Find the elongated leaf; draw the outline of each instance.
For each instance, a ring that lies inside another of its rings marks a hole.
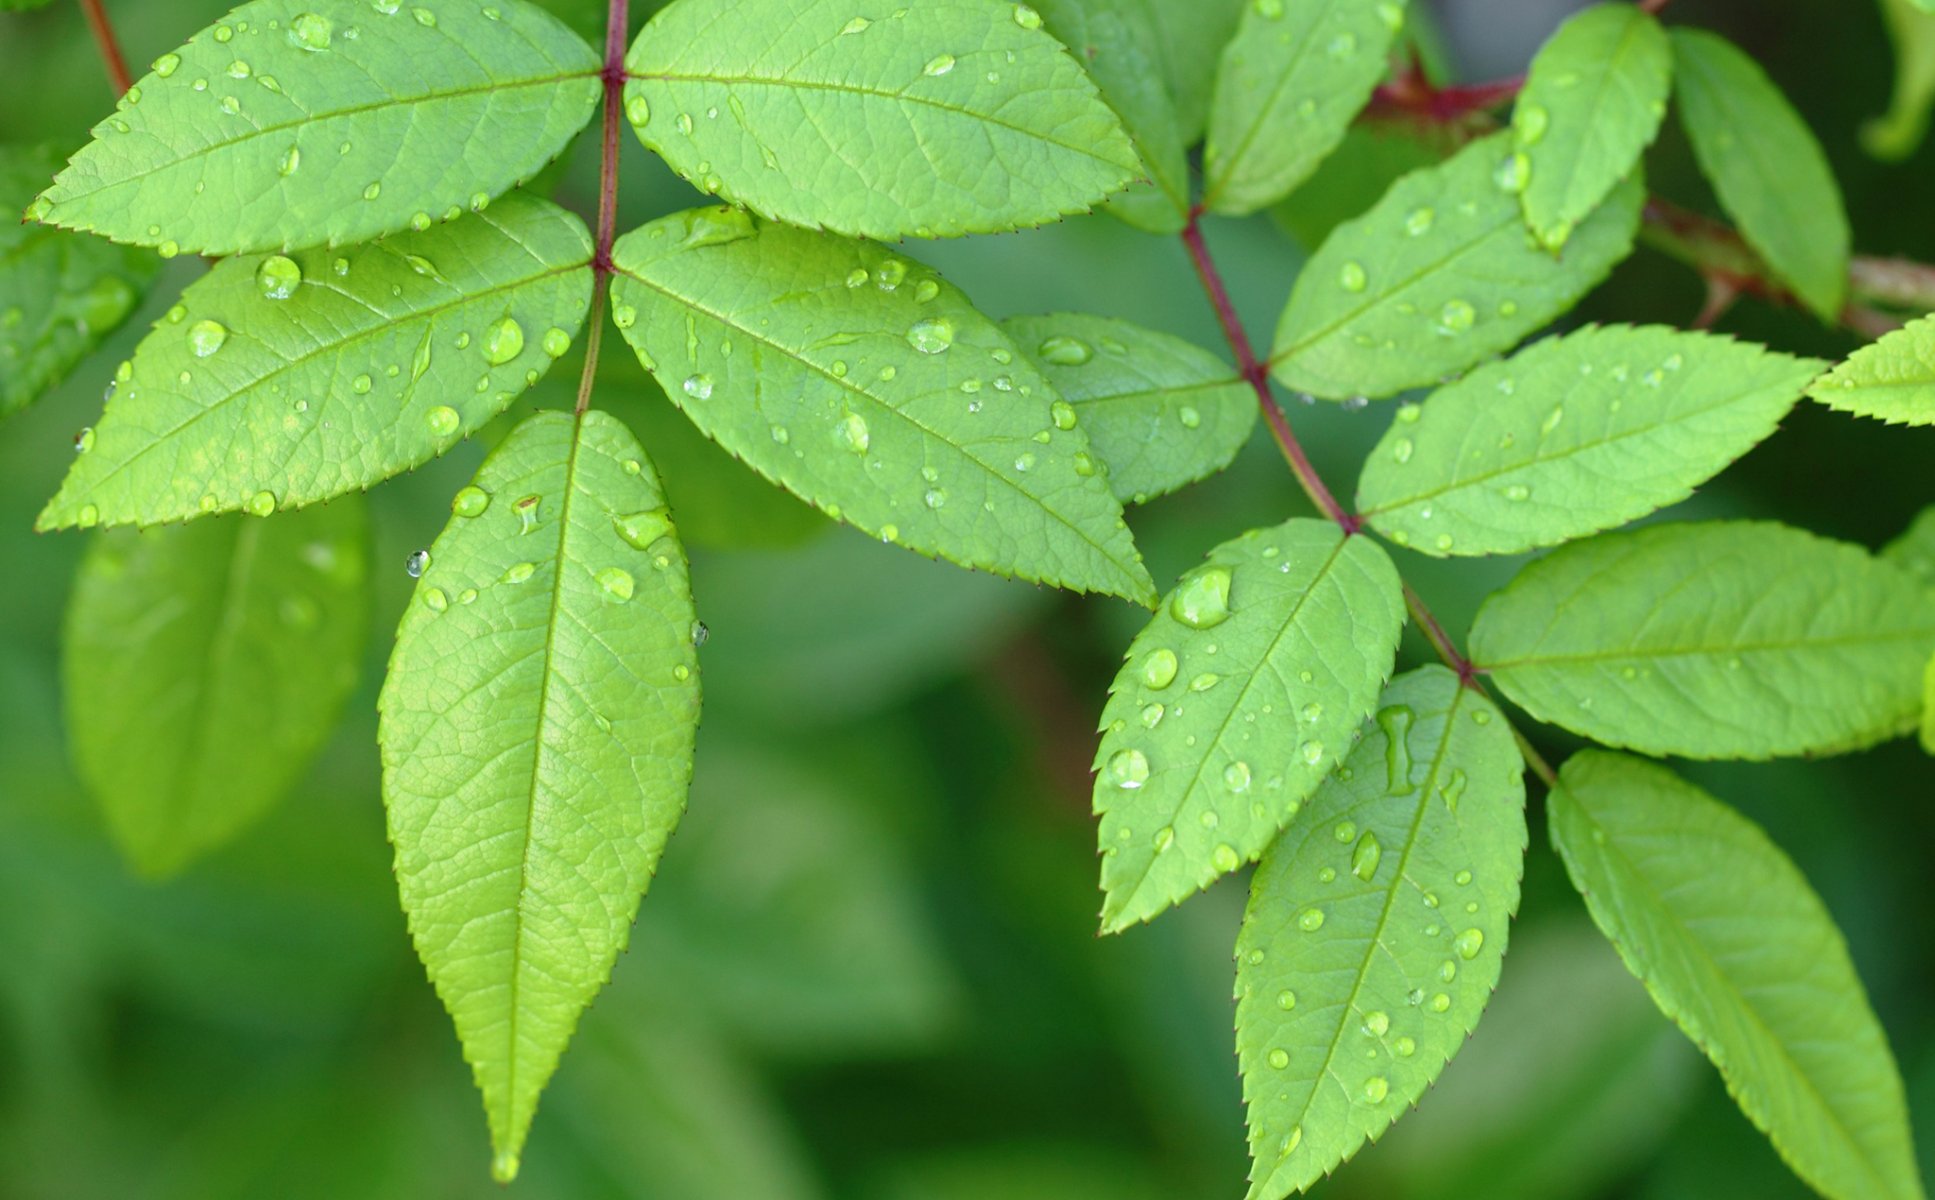
[[[1078,314],[1009,318],[1002,326],[1076,412],[1092,449],[1106,467],[1109,483],[1118,500],[1140,502],[1181,488],[1225,468],[1248,439],[1258,414],[1254,392],[1217,357],[1187,342],[1116,319]]]
[[[1714,1061],[1736,1102],[1801,1178],[1832,1200],[1917,1200],[1924,1195],[1916,1168],[1902,1085],[1895,1063],[1833,920],[1800,872],[1757,826],[1660,765],[1590,749],[1567,761],[1548,800],[1553,840],[1594,919],[1662,1010]]]
[[[618,421],[593,410],[582,417],[540,412],[518,426],[453,502],[454,520],[434,544],[416,595],[403,617],[379,706],[385,796],[401,894],[417,949],[452,1018],[486,1105],[500,1180],[513,1177],[535,1104],[583,1010],[607,978],[666,841],[684,809],[699,702],[692,610],[684,560],[654,474],[635,440]]]
[[[1935,605],[1907,574],[1855,547],[1770,522],[1713,522],[1662,525],[1575,542],[1532,564],[1480,608],[1470,639],[1472,657],[1511,699],[1534,716],[1609,745],[1696,758],[1749,758],[1849,750],[1909,732],[1920,711],[1921,666],[1935,645]]]
[[[1935,5],[1928,0],[1878,0],[1894,48],[1895,72],[1893,91],[1887,112],[1863,124],[1860,133],[1862,144],[1871,155],[1893,162],[1907,158],[1919,147],[1926,134],[1931,106],[1935,104]]]
[[[1152,917],[1261,854],[1348,751],[1391,671],[1404,608],[1397,571],[1372,540],[1347,536],[1329,522],[1299,517],[1274,528],[1251,531],[1212,550],[1205,564],[1184,577],[1132,644],[1103,714],[1094,793],[1102,858],[1103,929],[1111,933]]]
[[[589,305],[591,243],[581,221],[550,203],[520,194],[460,222],[351,249],[225,260],[191,287],[136,351],[86,448],[39,519],[39,528],[161,522],[242,509],[262,515],[366,487],[430,459],[504,409],[567,348]]]
[[[34,206],[29,217],[175,253],[225,254],[353,243],[475,211],[555,157],[589,118],[600,93],[597,55],[549,14],[521,0],[496,0],[488,7],[351,0],[252,0],[155,63]]]
[[[1864,346],[1817,381],[1808,394],[1828,407],[1894,424],[1935,425],[1935,316],[1924,316]]]
[[[647,24],[627,56],[626,113],[640,139],[696,185],[772,218],[867,237],[944,237],[1038,225],[1089,207],[1141,174],[1135,149],[1088,77],[1044,29],[1038,11],[1006,0],[931,0],[916,7],[878,0],[678,0]]]
[[[1628,3],[1601,3],[1572,16],[1553,34],[1534,59],[1514,111],[1515,146],[1526,155],[1529,176],[1520,197],[1527,223],[1548,247],[1562,247],[1578,223],[1590,215],[1638,161],[1641,153],[1654,140],[1665,113],[1672,75],[1672,48],[1660,24],[1645,10]]]
[[[1882,548],[1879,555],[1883,560],[1903,569],[1928,588],[1935,589],[1935,505],[1922,510],[1903,533]]]
[[[1278,326],[1272,360],[1274,376],[1293,389],[1329,398],[1388,395],[1415,386],[1434,383],[1518,342],[1570,307],[1631,250],[1644,193],[1636,171],[1576,230],[1556,259],[1527,234],[1514,189],[1518,181],[1510,134],[1502,133],[1473,143],[1439,166],[1416,171],[1399,180],[1368,214],[1339,226],[1303,268]]]
[[[1489,701],[1435,664],[1394,679],[1378,701],[1378,715],[1339,770],[1318,789],[1302,818],[1279,838],[1257,867],[1237,944],[1237,1047],[1243,1075],[1252,1158],[1250,1200],[1278,1200],[1323,1178],[1415,1104],[1465,1042],[1496,986],[1519,893],[1526,843],[1522,763],[1507,722]]]
[[[1155,592],[1074,413],[1000,331],[932,272],[876,245],[753,220],[735,209],[698,209],[666,217],[620,239],[614,250],[613,317],[643,361],[701,430],[769,478],[839,519],[918,552],[1006,575],[1151,602]]]
[[[157,263],[151,254],[114,247],[94,239],[0,219],[0,417],[25,407],[56,384],[131,313],[156,273]],[[10,213],[25,207],[60,162],[52,148],[0,146],[0,212]]]
[[[1515,553],[1611,528],[1682,499],[1771,433],[1822,365],[1716,336],[1655,327],[1615,326],[1547,339],[1504,362],[1489,364],[1437,392],[1423,406],[1406,406],[1368,459],[1359,485],[1358,506],[1374,527],[1397,543],[1434,555]]]
[[[1404,0],[1261,0],[1245,6],[1237,32],[1224,50],[1217,73],[1206,146],[1204,204],[1214,211],[1236,214],[1249,213],[1277,202],[1305,180],[1334,148],[1385,73],[1389,48],[1403,21]]]
[[[1712,184],[1722,207],[1734,218],[1747,242],[1810,309],[1827,321],[1837,316],[1846,293],[1850,232],[1839,189],[1819,142],[1777,87],[1750,57],[1719,35],[1678,26],[1671,33],[1680,116],[1701,167]]]
[[[367,631],[367,520],[359,497],[272,521],[236,518],[143,533],[117,531],[94,538],[78,575],[66,625],[63,652],[68,730],[78,768],[104,806],[110,830],[127,858],[146,875],[168,875],[235,836],[283,796],[330,734],[355,677]]]
[[[1106,104],[1118,114],[1148,177],[1109,200],[1105,209],[1133,226],[1154,233],[1177,233],[1184,227],[1191,202],[1189,173],[1174,99],[1163,74],[1160,36],[1143,0],[1037,0],[1047,31],[1063,43],[1096,83]]]

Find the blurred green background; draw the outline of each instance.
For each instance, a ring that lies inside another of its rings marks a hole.
[[[1247,1164],[1231,1034],[1230,955],[1244,884],[1231,879],[1147,929],[1099,941],[1087,769],[1105,686],[1139,612],[938,566],[826,523],[701,441],[613,343],[597,400],[631,421],[657,458],[692,550],[705,647],[706,714],[689,820],[673,842],[612,985],[591,1010],[542,1107],[514,1194],[565,1200],[1121,1200],[1239,1197]],[[360,690],[324,756],[274,817],[180,879],[158,886],[130,877],[66,760],[56,670],[61,613],[83,537],[30,532],[116,362],[200,265],[176,260],[138,318],[57,392],[0,432],[0,1196],[8,1200],[488,1197],[484,1122],[455,1041],[411,951],[388,868],[374,737],[374,694],[409,582],[404,557],[433,538],[489,437],[375,491],[377,618]],[[1726,1200],[1806,1195],[1728,1101],[1716,1075],[1657,1013],[1590,926],[1547,846],[1537,799],[1523,910],[1491,1014],[1422,1106],[1318,1194],[1391,1200]],[[1907,1079],[1925,1172],[1935,1172],[1935,949],[1926,864],[1935,850],[1935,763],[1899,744],[1835,761],[1688,767],[1688,774],[1764,823],[1806,871],[1842,924]],[[1864,0],[1680,0],[1669,18],[1724,30],[1761,58],[1820,133],[1846,189],[1859,250],[1935,259],[1930,149],[1890,166],[1864,156],[1855,130],[1887,106],[1892,61],[1881,18]],[[991,315],[1091,308],[1222,347],[1180,248],[1098,215],[1023,234],[908,247],[965,287]],[[1776,437],[1672,515],[1773,516],[1872,546],[1893,537],[1935,493],[1935,430],[1900,430],[1803,407]],[[65,1],[36,14],[0,16],[0,140],[78,142],[112,102],[77,10]],[[1262,431],[1226,476],[1130,515],[1162,587],[1220,539],[1306,510]],[[1515,72],[1571,5],[1553,0],[1469,0],[1429,5],[1451,73],[1471,79]],[[1269,218],[1209,229],[1246,319],[1267,334],[1305,251]],[[1702,288],[1681,267],[1641,251],[1575,318],[1687,322]],[[1294,408],[1325,475],[1345,487],[1393,409]],[[145,62],[224,12],[222,0],[109,1],[132,61]],[[1455,631],[1515,561],[1435,562],[1401,554],[1403,567]],[[1721,327],[1793,351],[1839,357],[1853,344],[1803,317],[1747,303]],[[691,203],[694,196],[627,137],[621,229]],[[1657,193],[1712,209],[1670,124],[1650,173]],[[593,208],[596,147],[581,143],[562,167],[557,195],[583,213]],[[602,4],[551,0],[553,7],[595,34]],[[529,402],[568,404],[568,360]]]

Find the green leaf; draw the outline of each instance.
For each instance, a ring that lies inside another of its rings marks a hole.
[[[1356,502],[1373,527],[1397,543],[1434,555],[1516,553],[1611,528],[1678,501],[1769,435],[1822,365],[1723,337],[1659,327],[1613,326],[1546,339],[1506,361],[1488,364],[1437,392],[1422,406],[1405,406],[1365,464]]]
[[[1245,7],[1235,36],[1224,49],[1217,73],[1205,152],[1203,205],[1212,211],[1236,215],[1251,213],[1283,198],[1309,177],[1338,143],[1387,70],[1388,51],[1403,22],[1404,0],[1259,0]]]
[[[1931,658],[1924,671],[1924,679],[1922,709],[1919,742],[1925,752],[1935,756],[1935,656]]]
[[[613,317],[642,361],[703,432],[764,475],[825,511],[879,538],[966,566],[1083,591],[1095,590],[1149,604],[1155,591],[1073,413],[999,329],[932,272],[880,246],[753,220],[737,210],[710,208],[673,214],[621,238],[614,249]]]
[[[110,830],[125,856],[144,874],[163,877],[231,839],[282,798],[332,731],[343,702],[355,681],[368,626],[368,523],[359,496],[269,522],[240,517],[148,532],[116,531],[93,538],[77,576],[67,618],[62,656],[69,732],[77,768],[103,804]]]
[[[1527,840],[1521,760],[1508,722],[1482,694],[1434,664],[1394,679],[1378,701],[1379,712],[1340,770],[1318,789],[1305,814],[1272,845],[1257,868],[1236,946],[1237,1045],[1243,1077],[1252,1158],[1250,1200],[1277,1200],[1318,1182],[1417,1103],[1473,1030],[1498,980],[1519,889]]]
[[[113,247],[94,239],[0,219],[0,417],[23,408],[54,386],[130,314],[156,274],[157,264],[150,254]],[[11,213],[25,207],[61,161],[52,148],[0,146],[0,212]]]
[[[1931,0],[1878,0],[1895,51],[1895,75],[1893,91],[1888,112],[1863,124],[1860,133],[1862,144],[1870,154],[1887,161],[1899,161],[1910,157],[1925,138],[1931,105],[1935,105],[1935,15]]]
[[[1469,640],[1473,658],[1509,698],[1536,717],[1598,741],[1651,754],[1750,759],[1852,750],[1913,730],[1920,708],[1920,667],[1935,646],[1935,605],[1907,574],[1860,549],[1772,522],[1714,522],[1659,525],[1573,543],[1531,564],[1480,608]]]
[[[1177,490],[1224,469],[1249,438],[1258,413],[1254,391],[1217,357],[1186,341],[1111,318],[1078,314],[1012,317],[1001,325],[1065,400],[1073,405],[1094,452],[1106,467],[1109,483],[1117,500],[1139,502]]]
[[[1385,553],[1367,537],[1347,537],[1330,522],[1298,517],[1273,528],[1251,531],[1210,551],[1206,563],[1185,576],[1132,644],[1103,713],[1094,792],[1102,859],[1103,929],[1112,933],[1150,918],[1261,854],[1346,754],[1391,670],[1404,612],[1400,579]]]
[[[1935,425],[1935,316],[1924,316],[1861,347],[1814,384],[1807,394],[1831,408],[1897,425]]]
[[[1717,1065],[1735,1101],[1800,1177],[1832,1200],[1922,1197],[1899,1072],[1832,918],[1793,863],[1753,823],[1661,766],[1619,754],[1588,749],[1567,761],[1548,800],[1553,841],[1594,919],[1659,1006]]]
[[[1928,588],[1935,589],[1935,505],[1922,510],[1911,523],[1908,529],[1881,549],[1878,557],[1906,571]]]
[[[1001,0],[929,0],[916,9],[886,0],[676,0],[646,25],[627,57],[626,113],[641,141],[698,186],[774,219],[868,237],[945,237],[1039,225],[1088,208],[1142,173],[1134,146],[1085,73],[1046,31],[1035,9]]]
[[[578,218],[545,201],[516,194],[484,213],[421,233],[408,233],[357,248],[225,260],[192,286],[137,349],[88,445],[39,519],[39,528],[155,523],[242,509],[261,515],[363,488],[427,461],[500,412],[562,353],[585,317],[591,284],[589,235]]]
[[[546,411],[522,422],[453,501],[453,520],[429,551],[429,562],[402,621],[379,704],[385,797],[403,903],[420,956],[450,1013],[484,1099],[501,1180],[513,1176],[536,1102],[584,1008],[606,981],[661,852],[684,808],[699,705],[693,611],[684,560],[653,471],[628,430],[595,410],[579,418]]]
[[[1556,259],[1527,234],[1515,193],[1517,157],[1506,132],[1474,142],[1444,163],[1402,177],[1367,214],[1337,227],[1301,272],[1277,329],[1272,362],[1274,376],[1290,388],[1328,398],[1383,396],[1438,381],[1509,347],[1561,314],[1602,279],[1631,249],[1645,192],[1636,171],[1579,227]]]
[[[1526,155],[1530,173],[1520,199],[1528,225],[1546,246],[1558,249],[1634,166],[1658,133],[1671,85],[1672,50],[1664,31],[1651,14],[1629,3],[1601,3],[1576,14],[1559,27],[1534,58],[1514,111],[1515,146]]]
[[[214,255],[353,243],[479,209],[555,157],[586,122],[601,94],[596,54],[552,16],[522,0],[494,0],[491,6],[374,4],[350,0],[252,0],[155,63],[28,213],[39,220],[163,250]]]
[[[1108,201],[1106,209],[1133,227],[1160,234],[1179,233],[1191,204],[1191,182],[1175,105],[1162,70],[1162,52],[1156,27],[1143,0],[1036,0],[1047,30],[1065,45],[1094,81],[1104,100],[1120,119],[1149,177]]]
[[[1846,294],[1850,233],[1839,190],[1825,155],[1810,129],[1756,62],[1725,39],[1705,31],[1676,27],[1671,32],[1680,115],[1703,173],[1710,179],[1722,207],[1738,224],[1745,240],[1810,309],[1826,321],[1836,318]]]
[[[1248,0],[1189,0],[1185,4],[1172,0],[1138,0],[1157,32],[1166,82],[1175,99],[1178,123],[1185,145],[1200,141],[1209,118],[1218,61],[1237,29]]]
[[[1270,210],[1271,217],[1306,251],[1316,250],[1337,226],[1371,208],[1398,179],[1413,171],[1438,164],[1457,146],[1437,129],[1361,122],[1352,126],[1334,151],[1306,184]]]

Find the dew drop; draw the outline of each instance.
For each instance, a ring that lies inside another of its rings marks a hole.
[[[326,51],[331,46],[334,24],[329,18],[313,13],[306,12],[298,15],[289,23],[288,36],[290,43],[299,49],[309,52]]]
[[[1475,958],[1480,952],[1484,943],[1483,931],[1474,927],[1466,930],[1457,935],[1452,946],[1459,956],[1469,961]]]
[[[470,484],[458,490],[453,497],[451,507],[453,515],[466,518],[475,518],[487,510],[491,501],[490,493],[479,487]]]
[[[606,567],[596,573],[596,581],[606,594],[621,603],[628,601],[633,597],[635,589],[635,580],[631,573],[621,567]]]
[[[870,445],[870,431],[865,418],[856,413],[848,412],[837,423],[835,429],[837,438],[855,453],[865,453]]]
[[[1128,790],[1140,789],[1149,777],[1150,767],[1147,758],[1141,751],[1134,749],[1118,750],[1107,762],[1107,773],[1117,788]]]
[[[649,123],[650,115],[649,104],[643,95],[634,95],[627,100],[625,107],[625,113],[628,120],[634,127],[642,127]]]
[[[1454,299],[1444,304],[1438,315],[1438,325],[1441,332],[1452,334],[1458,334],[1470,330],[1475,322],[1476,312],[1472,304],[1460,299]]]
[[[1064,400],[1056,400],[1051,405],[1050,412],[1051,418],[1056,428],[1065,431],[1074,429],[1078,422],[1078,416],[1073,406]]]
[[[1037,355],[1045,361],[1060,366],[1080,366],[1092,361],[1094,352],[1089,343],[1073,336],[1057,335],[1046,339],[1038,346]]]
[[[1305,932],[1315,932],[1321,928],[1325,920],[1325,915],[1321,909],[1313,907],[1302,911],[1297,918],[1298,928]]]
[[[521,497],[513,502],[513,510],[520,523],[519,534],[528,534],[535,528],[538,518],[541,501],[541,497],[535,493]]]
[[[1408,706],[1398,705],[1381,710],[1377,715],[1376,720],[1386,740],[1387,792],[1392,795],[1397,796],[1410,794],[1416,787],[1411,780],[1411,761],[1408,744],[1408,734],[1414,719],[1414,713]]]
[[[1179,663],[1176,653],[1167,648],[1158,648],[1150,653],[1143,661],[1140,668],[1140,674],[1145,684],[1155,689],[1163,689],[1170,685],[1178,675]]]
[[[635,549],[646,550],[657,541],[672,532],[672,523],[666,508],[658,508],[613,517],[614,525],[621,538]]]
[[[219,322],[204,319],[193,324],[187,331],[187,343],[192,353],[199,358],[205,358],[213,355],[221,349],[228,336],[228,330]]]
[[[1400,464],[1407,463],[1411,458],[1414,451],[1414,444],[1410,438],[1400,438],[1393,444],[1392,455],[1393,460]]]
[[[1338,278],[1340,286],[1346,291],[1356,293],[1364,291],[1368,283],[1367,275],[1362,265],[1355,261],[1347,261],[1340,269]]]
[[[1365,1102],[1372,1105],[1381,1104],[1387,1097],[1389,1089],[1388,1081],[1383,1076],[1371,1076],[1365,1081],[1362,1093]]]
[[[1325,748],[1322,742],[1313,740],[1304,742],[1300,748],[1300,756],[1307,765],[1316,766],[1322,762],[1325,752]]]
[[[933,58],[926,63],[923,69],[924,74],[933,77],[942,76],[952,71],[956,65],[956,58],[949,54],[942,54]]]
[[[448,406],[435,406],[426,413],[426,423],[433,436],[440,438],[447,438],[457,433],[461,423],[461,418],[455,409]]]
[[[1197,429],[1201,423],[1201,413],[1192,406],[1184,405],[1178,411],[1178,420],[1186,429]]]
[[[955,322],[943,316],[916,321],[909,329],[906,335],[907,342],[921,353],[932,355],[945,352],[952,346],[956,333]]]
[[[1422,236],[1430,231],[1435,221],[1435,211],[1429,207],[1421,207],[1408,214],[1405,224],[1406,232],[1413,237]]]
[[[1249,764],[1239,761],[1228,764],[1223,773],[1223,779],[1226,787],[1233,793],[1239,793],[1249,790],[1252,780],[1252,773]]]
[[[255,280],[258,293],[266,299],[285,300],[292,296],[302,281],[300,266],[293,259],[280,255],[272,255],[261,262],[255,274]]]
[[[371,375],[366,374],[358,374],[351,382],[352,391],[358,394],[366,394],[370,392],[373,383]]]
[[[486,330],[483,343],[483,351],[486,361],[492,365],[502,365],[516,358],[524,350],[525,336],[522,327],[513,317],[507,315],[494,323]]]
[[[171,52],[163,55],[152,62],[151,68],[156,75],[164,79],[170,77],[178,68],[181,62],[180,55]]]
[[[1369,882],[1374,878],[1381,859],[1381,846],[1374,833],[1366,830],[1353,850],[1351,858],[1351,872],[1362,881]]]
[[[1170,604],[1170,612],[1175,619],[1192,628],[1205,629],[1219,625],[1230,616],[1229,602],[1232,579],[1231,571],[1224,567],[1211,567],[1199,571],[1189,577],[1178,587]]]
[[[1380,1010],[1373,1010],[1365,1014],[1363,1024],[1363,1030],[1369,1036],[1381,1038],[1389,1032],[1390,1026],[1390,1019],[1387,1013]]]
[[[502,577],[504,582],[512,584],[518,584],[529,580],[535,574],[535,564],[528,562],[520,562],[509,567]]]

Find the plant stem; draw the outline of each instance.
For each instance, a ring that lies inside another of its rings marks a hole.
[[[1271,392],[1267,367],[1258,360],[1230,300],[1228,292],[1200,231],[1201,206],[1191,211],[1181,237],[1245,379],[1254,390],[1260,408],[1295,478],[1316,507],[1351,536],[1359,533],[1362,521],[1339,503],[1308,458],[1292,430],[1286,413]],[[1456,672],[1462,683],[1483,695],[1490,695],[1471,662],[1461,651],[1415,589],[1407,581],[1402,585],[1406,607],[1415,623],[1447,666]],[[1550,788],[1557,779],[1552,768],[1518,729],[1510,725],[1528,768]]]
[[[80,0],[80,5],[104,61],[107,73],[118,95],[125,94],[132,84],[132,78],[110,22],[101,0]]]
[[[607,285],[613,273],[611,254],[615,238],[622,95],[626,80],[624,62],[629,26],[629,0],[609,0],[604,63],[601,72],[603,90],[600,176],[595,250],[593,258],[594,283],[586,355],[574,411],[581,416],[589,407],[602,341],[604,307]]]

